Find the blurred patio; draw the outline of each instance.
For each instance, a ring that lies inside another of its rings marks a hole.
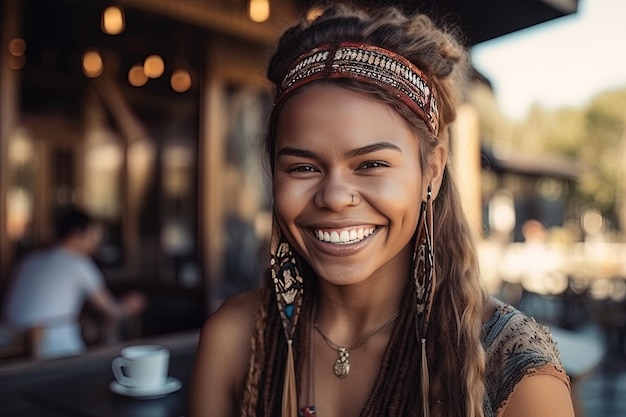
[[[188,0],[121,0],[116,7],[104,1],[53,0],[0,0],[2,54],[0,64],[0,296],[8,285],[12,269],[23,254],[50,242],[55,214],[71,204],[79,204],[106,223],[106,241],[95,258],[115,293],[139,288],[149,294],[149,307],[139,328],[144,336],[198,327],[209,312],[226,296],[256,287],[270,221],[270,199],[258,148],[272,95],[263,75],[264,58],[283,29],[315,3],[307,0],[202,1]],[[482,4],[493,11],[488,15],[460,0],[391,2],[404,9],[421,8],[440,18],[450,19],[464,30],[470,45],[576,12],[577,0],[535,0],[502,6],[486,0]],[[481,152],[475,112],[468,106],[462,110],[452,143],[473,228],[482,230]],[[489,83],[476,73],[475,83]]]
[[[620,417],[626,415],[626,366],[623,364],[617,366],[608,360],[602,364],[600,368],[592,373],[582,381],[577,388],[584,411],[584,416],[591,417]]]
[[[626,414],[626,244],[585,243],[563,246],[552,244],[545,240],[533,241],[529,236],[526,241],[503,246],[497,243],[482,246],[481,264],[487,276],[498,277],[487,284],[494,296],[516,307],[550,328],[571,381],[578,416],[597,417],[618,417]]]
[[[115,293],[138,288],[149,294],[149,310],[129,333],[143,337],[196,329],[224,297],[256,287],[271,217],[267,185],[259,174],[264,170],[257,150],[272,94],[263,77],[263,60],[281,31],[314,3],[306,0],[270,0],[264,21],[253,21],[248,6],[265,1],[121,0],[116,3],[124,13],[121,34],[105,33],[104,16],[110,2],[69,0],[0,0],[1,45],[0,68],[0,297],[7,286],[12,268],[22,254],[49,241],[55,212],[71,203],[80,203],[107,223],[107,241],[96,258]],[[481,144],[482,136],[475,109],[469,104],[461,109],[450,143],[468,214],[476,233],[483,238],[479,251],[486,286],[492,293],[563,333],[577,348],[570,363],[576,373],[575,392],[586,417],[626,416],[626,246],[609,242],[591,226],[581,231],[586,243],[559,240],[570,226],[567,199],[582,170],[580,164],[537,156],[500,159]],[[507,2],[450,0],[412,1],[392,1],[402,8],[421,8],[456,21],[466,33],[470,45],[576,12],[578,0],[539,0]],[[515,260],[506,268],[502,264],[507,251],[513,259],[522,247],[522,223],[535,217],[558,234],[546,263],[561,259],[557,271],[539,279],[519,276],[514,268],[535,266],[537,258]],[[148,58],[156,59],[157,75],[145,76]],[[473,82],[489,87],[489,81],[476,72]]]

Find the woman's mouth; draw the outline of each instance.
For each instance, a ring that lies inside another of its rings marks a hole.
[[[359,242],[371,235],[376,231],[376,227],[372,226],[366,227],[359,227],[339,229],[315,229],[314,232],[315,236],[321,241],[336,244],[351,244]]]

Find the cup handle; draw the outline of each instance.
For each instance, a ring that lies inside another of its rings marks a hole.
[[[134,384],[133,380],[124,374],[123,370],[126,366],[126,360],[121,357],[116,357],[112,362],[112,371],[116,380],[123,385],[132,387]]]

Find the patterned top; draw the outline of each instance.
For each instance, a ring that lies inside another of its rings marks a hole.
[[[486,353],[487,365],[485,380],[486,395],[484,401],[484,417],[500,417],[509,399],[518,383],[525,377],[536,375],[553,375],[570,387],[569,379],[561,362],[560,357],[548,328],[509,305],[501,305],[496,310],[492,318],[483,325],[483,331],[482,342]],[[299,417],[312,417],[316,416],[315,406],[299,409]]]
[[[569,379],[561,363],[558,351],[548,328],[538,323],[510,305],[499,306],[493,317],[483,325],[483,345],[486,351],[487,367],[485,380],[486,396],[484,402],[485,417],[496,417],[501,415],[517,384],[526,376],[539,375],[552,375],[564,382],[569,387]]]

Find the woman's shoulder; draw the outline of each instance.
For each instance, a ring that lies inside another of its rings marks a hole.
[[[259,299],[259,292],[255,290],[256,291],[249,291],[238,294],[228,298],[222,302],[220,306],[208,317],[211,319],[217,317],[222,319],[231,316],[238,316],[243,315],[244,317],[250,315],[250,313],[255,314]]]
[[[555,345],[548,327],[538,322],[533,318],[527,315],[521,311],[510,305],[495,301],[492,308],[493,312],[488,320],[486,320],[483,326],[483,344],[487,352],[494,351],[501,351],[504,346],[510,345],[514,345],[516,350],[523,350],[543,351],[548,355],[555,355],[554,360],[559,360]],[[507,350],[508,354],[513,354],[512,350]]]
[[[508,399],[518,384],[526,377],[534,375],[549,375],[554,376],[569,386],[569,380],[562,365],[559,354],[548,327],[537,322],[532,318],[512,306],[498,302],[491,317],[483,324],[483,345],[485,349],[487,363],[486,376],[485,380],[488,397],[494,408],[501,407]]]
[[[258,300],[258,292],[247,292],[225,300],[218,309],[207,318],[200,334],[200,341],[198,347],[190,398],[190,415],[233,415],[237,407],[242,387],[246,377],[251,349],[251,338],[253,333]]]
[[[230,373],[238,381],[245,372],[249,356],[251,339],[253,333],[258,300],[258,292],[247,292],[232,297],[224,301],[220,307],[208,317],[203,326],[200,336],[199,355],[213,362],[212,371],[219,373],[222,364],[226,366],[225,372]]]
[[[512,306],[505,304],[498,304],[490,319],[483,324],[483,345],[487,355],[488,363],[509,362],[525,359],[530,360],[532,365],[547,363],[551,363],[562,368],[559,354],[549,328]]]
[[[201,339],[216,339],[220,340],[219,345],[223,346],[231,343],[249,342],[254,326],[255,318],[258,305],[258,292],[252,291],[239,294],[225,300],[218,309],[207,318],[201,332]]]

